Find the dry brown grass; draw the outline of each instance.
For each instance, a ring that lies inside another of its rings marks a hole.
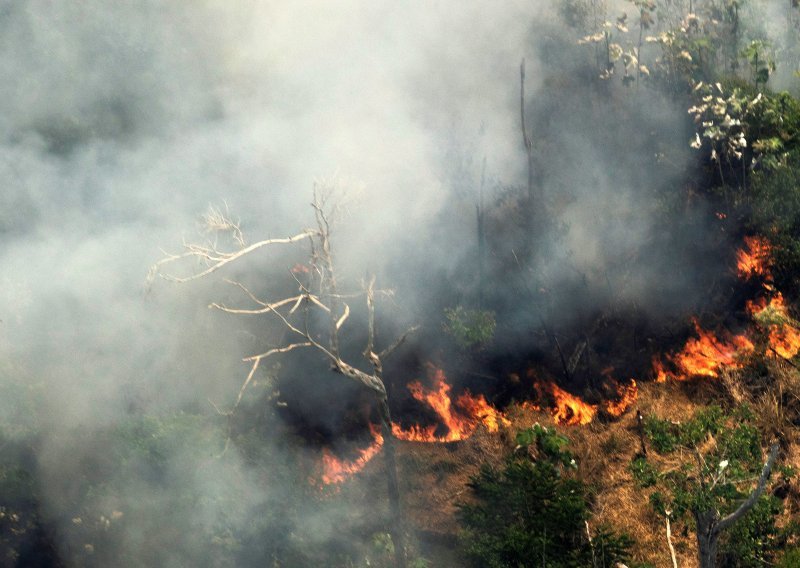
[[[640,450],[636,411],[681,423],[692,417],[700,406],[711,404],[733,405],[745,401],[752,405],[759,424],[769,436],[775,434],[783,441],[783,461],[800,470],[800,440],[794,431],[800,422],[800,372],[777,360],[769,364],[770,384],[753,390],[740,375],[731,374],[720,380],[700,380],[684,383],[642,383],[637,404],[617,421],[596,421],[587,426],[556,427],[571,440],[570,448],[579,462],[579,476],[593,488],[594,497],[592,527],[606,525],[635,539],[634,560],[660,567],[671,567],[664,520],[656,515],[649,503],[652,488],[642,490],[634,482],[629,465]],[[547,426],[555,426],[549,413],[513,406],[507,410],[511,426],[498,434],[490,434],[481,428],[468,440],[451,444],[399,443],[398,459],[404,491],[404,507],[411,530],[441,539],[451,548],[458,531],[457,504],[469,498],[468,483],[484,462],[498,466],[513,449],[515,432],[538,422]],[[359,501],[367,508],[385,500],[385,484],[382,477],[382,460],[378,457],[352,485],[361,485],[361,490],[351,489],[341,497]],[[672,523],[672,537],[679,567],[696,566],[696,542],[691,530],[682,523]],[[800,493],[795,486],[790,491],[780,523],[800,517]],[[647,458],[662,471],[677,467],[687,456],[661,456],[650,450]],[[453,557],[434,566],[459,566],[458,561]]]

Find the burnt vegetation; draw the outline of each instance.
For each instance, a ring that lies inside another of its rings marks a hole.
[[[800,437],[800,93],[797,3],[782,1],[779,20],[757,0],[554,0],[557,15],[535,24],[518,51],[538,56],[508,63],[506,98],[514,165],[502,169],[488,160],[484,132],[448,140],[439,173],[446,197],[422,226],[407,226],[389,243],[369,241],[365,218],[353,213],[360,193],[339,177],[315,182],[308,208],[295,219],[239,221],[229,206],[212,206],[201,218],[199,234],[153,260],[146,294],[213,309],[207,327],[228,326],[236,349],[215,356],[243,360],[243,372],[178,403],[128,380],[120,415],[79,427],[93,443],[74,452],[50,415],[46,382],[11,353],[1,369],[0,398],[12,401],[0,415],[0,566],[230,566],[433,567],[797,566],[800,537]],[[95,135],[52,124],[35,127],[44,149],[64,161]],[[54,463],[72,463],[70,483],[55,483]],[[15,227],[0,215],[0,229]]]

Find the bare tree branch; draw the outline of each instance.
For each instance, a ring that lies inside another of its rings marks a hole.
[[[291,237],[263,240],[231,253],[225,253],[203,247],[187,245],[188,252],[178,255],[171,255],[154,264],[150,272],[151,277],[158,275],[171,282],[182,283],[202,278],[218,270],[228,264],[262,247],[274,244],[287,244],[297,242],[317,235],[316,231],[308,230]],[[178,277],[160,272],[162,266],[187,257],[195,257],[212,262],[211,266],[202,272],[186,277]]]
[[[336,321],[335,325],[335,329],[338,331],[347,319],[350,313],[350,309],[348,305],[344,302],[344,312],[340,318]]]
[[[410,335],[420,329],[420,325],[415,325],[410,328],[403,333],[394,343],[379,353],[379,357],[382,359],[389,357],[393,352],[403,344]]]
[[[292,243],[305,240],[309,243],[308,270],[289,270],[299,290],[292,296],[272,301],[263,301],[241,282],[226,280],[242,291],[256,306],[248,308],[231,307],[215,302],[208,306],[231,314],[242,315],[274,314],[286,330],[297,336],[296,341],[244,358],[251,366],[230,411],[224,412],[209,400],[217,413],[227,418],[227,437],[222,454],[226,452],[231,442],[232,420],[262,361],[272,356],[311,346],[329,360],[332,370],[360,383],[374,393],[381,418],[390,506],[393,519],[392,537],[395,547],[397,568],[406,568],[406,558],[397,469],[394,453],[391,416],[382,371],[381,357],[390,355],[416,327],[410,329],[380,354],[376,353],[375,340],[374,300],[376,292],[389,296],[392,291],[374,290],[375,276],[371,277],[364,290],[353,294],[343,294],[339,292],[330,239],[336,209],[328,205],[329,192],[321,191],[315,186],[313,204],[317,230],[307,230],[292,237],[263,240],[234,252],[219,252],[215,244],[210,246],[183,243],[186,251],[178,255],[167,255],[151,267],[150,280],[157,274],[166,280],[181,283],[206,277],[232,262],[268,245]],[[357,298],[366,295],[368,314],[368,342],[364,355],[372,367],[372,372],[365,372],[344,360],[339,352],[339,333],[352,314],[346,298]],[[161,272],[164,266],[191,257],[207,263],[207,269],[187,277],[179,277]],[[244,239],[237,225],[216,209],[207,214],[206,223],[212,231],[229,231],[237,242],[244,244]],[[327,319],[327,334],[318,327],[312,327],[311,311],[317,307]]]
[[[713,529],[717,534],[728,528],[751,509],[764,491],[766,486],[766,483],[778,454],[779,445],[776,441],[771,447],[756,487],[747,498],[736,510],[720,520]]]

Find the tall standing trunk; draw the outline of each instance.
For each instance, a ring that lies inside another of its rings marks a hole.
[[[388,399],[385,395],[379,401],[379,410],[384,443],[383,447],[386,469],[390,510],[390,532],[395,551],[395,568],[406,568],[407,564],[404,527],[403,527],[399,485],[395,453],[395,440],[391,425],[391,418]]]
[[[478,283],[478,309],[483,310],[485,299],[485,263],[484,265],[486,243],[485,228],[485,209],[483,199],[485,181],[486,165],[486,159],[484,156],[482,164],[481,180],[478,193],[478,199],[476,204],[477,238]]]
[[[700,568],[715,568],[717,556],[720,533],[717,525],[719,518],[718,514],[716,510],[702,512],[695,512],[695,518],[697,526],[697,537],[699,562]]]
[[[543,213],[537,215],[537,204],[534,175],[534,159],[532,141],[527,128],[525,118],[525,60],[523,59],[520,65],[520,113],[522,136],[527,159],[527,196],[525,226],[527,232],[528,248],[528,253],[533,252],[535,239],[534,233],[538,230],[537,221],[546,217]],[[539,203],[539,208],[543,207],[543,203]]]

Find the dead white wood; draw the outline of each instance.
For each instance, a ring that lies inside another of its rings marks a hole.
[[[157,275],[166,280],[177,283],[183,283],[202,278],[247,255],[258,249],[271,245],[280,244],[289,244],[311,238],[316,235],[316,231],[307,230],[291,237],[270,239],[260,241],[234,252],[222,252],[211,248],[198,245],[184,244],[187,252],[177,255],[170,255],[156,263],[151,269],[151,275]],[[207,269],[195,274],[185,277],[178,277],[171,274],[166,274],[161,271],[162,266],[173,263],[179,260],[191,257],[195,257],[211,264]]]
[[[332,209],[326,205],[329,194],[315,190],[312,206],[317,227],[290,237],[263,240],[234,252],[220,252],[215,246],[184,244],[185,252],[178,255],[167,255],[152,267],[151,276],[158,275],[171,282],[182,283],[207,277],[229,264],[265,247],[307,241],[310,249],[306,270],[290,273],[297,287],[296,294],[275,300],[264,300],[241,282],[229,280],[254,306],[234,307],[215,302],[208,306],[233,315],[273,315],[294,338],[287,344],[244,358],[251,366],[230,411],[222,411],[212,402],[213,407],[228,419],[228,433],[223,454],[231,442],[232,419],[261,364],[266,359],[298,349],[313,348],[327,359],[334,371],[361,384],[375,394],[381,420],[392,523],[391,534],[396,549],[395,564],[397,568],[406,568],[405,539],[401,516],[400,497],[391,420],[386,388],[382,376],[383,366],[382,359],[392,354],[416,328],[408,330],[383,351],[376,350],[375,313],[375,294],[391,295],[391,291],[375,290],[375,276],[370,277],[360,292],[343,294],[339,290],[331,243]],[[364,357],[372,372],[364,371],[342,357],[339,350],[339,335],[351,314],[350,306],[343,299],[362,297],[366,299],[368,336]],[[161,272],[165,266],[193,257],[204,262],[209,266],[194,275],[179,277]],[[237,226],[216,210],[208,223],[233,233],[234,239],[243,245],[244,238]],[[313,312],[327,322],[327,333],[311,326]]]
[[[666,529],[666,537],[670,553],[673,568],[678,568],[676,557],[676,553],[672,541],[670,518],[671,511],[666,511],[665,517]]]

